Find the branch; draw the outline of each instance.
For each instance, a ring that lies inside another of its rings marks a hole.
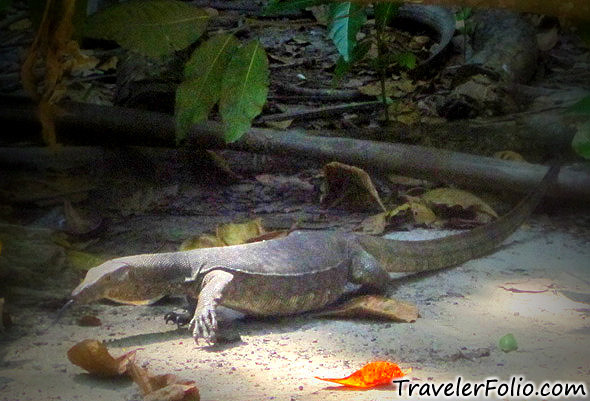
[[[494,190],[510,190],[523,192],[535,186],[545,173],[546,167],[540,165],[515,162],[426,147],[343,138],[311,136],[297,132],[280,132],[268,129],[253,128],[238,141],[227,145],[222,142],[221,123],[209,122],[195,125],[191,130],[187,144],[191,147],[210,148],[225,148],[251,152],[277,154],[295,154],[324,161],[338,161],[371,169],[395,172],[415,177],[454,183],[464,187],[483,187]],[[70,103],[62,106],[63,114],[57,117],[59,137],[60,141],[80,145],[114,145],[175,146],[173,117],[162,113],[77,103]],[[554,197],[575,199],[579,201],[590,200],[590,173],[564,167],[557,182],[548,193]],[[21,143],[23,134],[37,119],[33,105],[26,106],[13,100],[5,106],[0,98],[0,121],[22,124],[18,133]],[[0,164],[10,164],[11,148],[0,148]]]

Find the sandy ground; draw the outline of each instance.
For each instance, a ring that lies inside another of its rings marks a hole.
[[[588,236],[576,234],[543,217],[536,217],[509,239],[499,251],[488,257],[472,261],[456,268],[414,278],[399,280],[394,296],[417,303],[423,316],[411,325],[377,321],[333,320],[301,316],[272,321],[243,320],[237,323],[243,342],[217,348],[197,346],[186,332],[164,324],[162,315],[171,305],[144,307],[118,306],[102,304],[74,310],[46,334],[34,335],[37,329],[48,324],[53,316],[37,308],[21,308],[15,312],[15,325],[8,339],[0,343],[0,400],[140,400],[137,387],[129,380],[102,380],[91,377],[67,360],[66,351],[76,343],[87,338],[106,340],[113,355],[141,347],[136,359],[155,373],[171,373],[197,382],[202,400],[398,400],[419,398],[399,395],[396,385],[365,391],[352,391],[334,387],[313,377],[343,377],[371,361],[388,360],[413,370],[408,377],[412,383],[442,383],[460,376],[467,380],[480,381],[490,377],[505,379],[522,376],[538,385],[546,381],[584,382],[588,393],[590,369],[590,249]],[[90,311],[97,314],[104,324],[99,327],[80,327],[74,324],[76,317]],[[499,337],[512,332],[520,345],[517,351],[505,353],[498,348]],[[539,293],[508,291],[500,286],[543,291]],[[506,284],[525,281],[529,284]]]

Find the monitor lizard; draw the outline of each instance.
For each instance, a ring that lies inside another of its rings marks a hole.
[[[189,327],[196,342],[200,337],[215,343],[218,329],[217,307],[221,305],[252,316],[264,317],[297,314],[322,308],[337,301],[349,288],[350,283],[370,287],[376,290],[384,290],[390,281],[389,272],[422,272],[454,266],[489,253],[520,226],[538,204],[558,174],[559,166],[552,166],[538,186],[527,194],[513,209],[490,224],[443,238],[421,241],[400,241],[337,231],[295,231],[282,238],[247,244],[176,252],[135,255],[113,259],[89,270],[84,280],[71,294],[71,303],[87,303],[101,299],[114,290],[136,299],[148,299],[164,295],[183,294],[196,301],[196,307]]]

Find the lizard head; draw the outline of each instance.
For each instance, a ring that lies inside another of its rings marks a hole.
[[[76,303],[89,303],[105,297],[110,293],[128,285],[130,278],[131,267],[127,264],[121,261],[115,259],[106,262],[89,270],[86,275],[85,279],[74,289],[71,295],[71,299]]]

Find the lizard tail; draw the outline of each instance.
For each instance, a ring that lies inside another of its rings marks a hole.
[[[552,165],[538,186],[529,192],[511,211],[489,224],[458,234],[432,240],[418,241],[407,241],[387,240],[379,237],[359,236],[358,241],[364,249],[375,257],[388,272],[417,272],[434,270],[454,266],[485,255],[492,251],[524,222],[537,206],[545,194],[548,188],[557,178],[560,169],[559,165]]]

